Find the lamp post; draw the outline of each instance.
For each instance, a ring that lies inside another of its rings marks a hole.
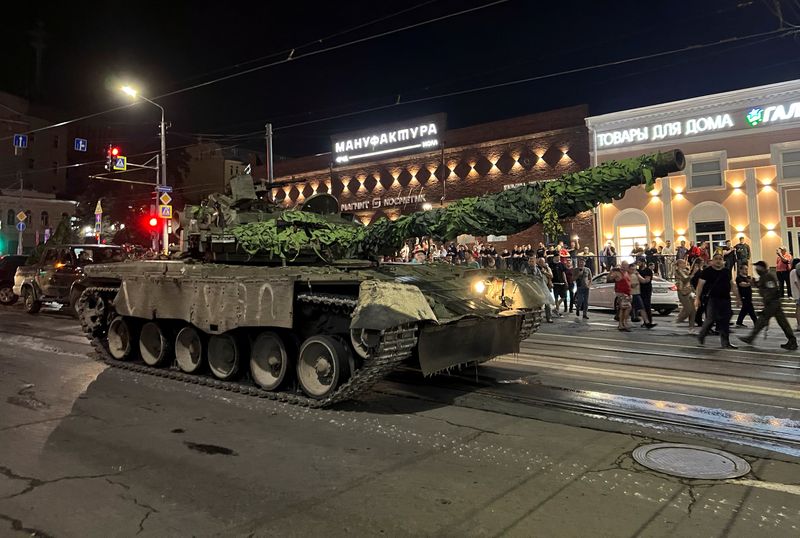
[[[138,97],[147,102],[159,108],[161,112],[160,133],[161,150],[160,159],[160,181],[157,181],[157,185],[167,185],[166,160],[166,138],[165,133],[166,129],[165,116],[165,110],[162,106],[140,94],[133,88],[129,86],[122,86],[121,91],[133,98]],[[163,238],[163,254],[169,255],[168,219],[161,219],[163,222],[163,228],[162,232]]]

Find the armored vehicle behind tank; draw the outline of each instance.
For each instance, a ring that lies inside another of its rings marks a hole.
[[[447,241],[462,233],[503,235],[521,231],[535,223],[569,216],[620,196],[633,185],[652,184],[654,178],[683,168],[683,155],[677,151],[606,164],[550,182],[539,183],[479,198],[462,199],[442,208],[363,226],[338,212],[337,200],[326,194],[309,198],[300,209],[282,210],[256,197],[251,178],[239,177],[232,184],[232,196],[214,195],[202,206],[186,208],[181,220],[188,247],[182,260],[136,262],[87,268],[86,288],[78,307],[83,328],[99,353],[112,365],[313,406],[325,405],[356,396],[406,360],[417,363],[425,375],[463,364],[477,363],[519,350],[519,343],[537,328],[542,306],[552,299],[541,276],[437,264],[380,264],[381,253],[397,250],[406,238],[426,236]]]

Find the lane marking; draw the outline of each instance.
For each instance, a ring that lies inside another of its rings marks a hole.
[[[542,336],[546,337],[561,338],[596,340],[611,342],[637,344],[652,346],[664,346],[681,348],[686,349],[707,349],[694,345],[684,345],[664,343],[652,341],[636,341],[624,339],[619,339],[595,337],[580,336],[572,334],[566,335],[559,335],[547,333],[533,333],[535,334],[525,342],[536,342],[538,337]],[[768,352],[745,350],[739,349],[737,350],[726,350],[727,352],[738,353],[747,353],[761,355],[767,355],[775,357],[791,356],[800,359],[797,355],[790,355],[777,352]],[[717,348],[709,348],[708,349],[714,350]],[[561,345],[565,345],[562,340]]]
[[[690,386],[708,388],[717,388],[770,396],[777,396],[800,401],[800,392],[764,386],[756,386],[739,383],[713,380],[709,379],[697,380],[685,377],[656,374],[644,372],[630,373],[620,370],[542,361],[545,357],[530,355],[537,360],[528,359],[519,357],[515,359],[498,358],[497,360],[511,364],[515,361],[534,366],[538,366],[550,369],[581,374],[594,374],[607,377],[634,380],[647,379],[651,381],[668,382],[675,382]],[[718,374],[707,374],[712,377]]]
[[[770,482],[765,482],[749,479],[730,479],[723,482],[726,484],[739,485],[747,487],[753,487],[771,490],[794,495],[800,495],[800,485],[796,485]]]

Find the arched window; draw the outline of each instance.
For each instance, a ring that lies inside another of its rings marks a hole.
[[[46,228],[47,227],[49,226],[49,215],[47,211],[42,211],[41,214],[40,219],[42,227]]]
[[[13,209],[9,209],[7,213],[6,223],[10,226],[14,226],[15,222],[15,213]]]

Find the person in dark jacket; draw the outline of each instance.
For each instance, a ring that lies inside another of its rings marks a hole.
[[[697,296],[695,300],[695,305],[698,310],[701,306],[701,297],[707,297],[706,318],[698,337],[699,344],[704,346],[704,341],[711,328],[715,323],[720,336],[722,348],[735,349],[737,348],[729,342],[729,322],[732,315],[731,302],[731,292],[733,288],[736,292],[737,304],[742,305],[730,270],[725,267],[722,253],[715,253],[709,266],[700,273],[697,289]]]
[[[780,346],[788,350],[798,350],[797,340],[782,309],[781,300],[782,295],[777,278],[769,272],[766,262],[759,261],[753,264],[759,276],[756,285],[762,297],[764,305],[750,334],[739,338],[744,342],[750,344],[756,337],[758,333],[768,325],[770,319],[774,317],[783,331],[788,341]]]

